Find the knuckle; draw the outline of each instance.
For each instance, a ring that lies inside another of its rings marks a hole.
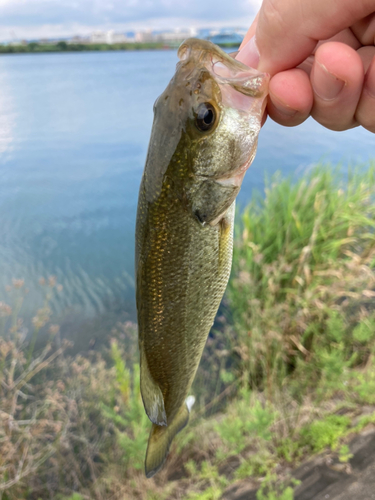
[[[344,131],[355,127],[359,125],[358,121],[353,117],[348,118],[348,117],[333,116],[328,113],[326,114],[313,112],[311,117],[320,124],[326,128],[333,131]]]

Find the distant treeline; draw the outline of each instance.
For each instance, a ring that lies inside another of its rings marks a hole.
[[[55,44],[49,43],[42,43],[32,42],[28,44],[10,45],[4,45],[0,46],[0,53],[29,53],[52,52],[67,52],[90,51],[107,51],[130,50],[142,50],[161,49],[166,48],[164,44],[159,42],[139,43],[119,43],[115,44],[95,43],[91,44],[73,43],[68,43],[64,41],[61,41]]]
[[[31,42],[27,44],[11,45],[0,45],[0,54],[17,53],[31,53],[62,52],[97,51],[112,51],[135,50],[157,50],[178,48],[179,44],[170,46],[162,42],[146,42],[142,43],[138,42],[132,43],[117,43],[113,44],[97,43],[89,44],[75,43],[68,43],[64,41],[61,41],[55,44],[50,43],[50,44]],[[238,47],[238,44],[232,43],[221,44],[222,47]]]

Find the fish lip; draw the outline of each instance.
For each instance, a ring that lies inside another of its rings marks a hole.
[[[216,62],[220,61],[225,63],[233,69],[242,70],[247,72],[251,69],[253,70],[254,74],[261,74],[255,68],[250,68],[243,63],[233,58],[213,43],[209,41],[191,37],[182,42],[177,52],[178,58],[184,62],[188,61],[195,51],[199,53],[199,62],[210,59],[212,63],[214,59],[218,58]]]
[[[195,68],[197,65],[206,67],[213,77],[222,84],[228,84],[233,86],[233,77],[240,86],[244,79],[248,82],[247,85],[248,89],[244,92],[255,97],[260,97],[265,96],[268,92],[269,74],[261,72],[254,68],[250,67],[235,59],[208,40],[203,40],[195,38],[187,38],[180,46],[177,53],[180,60],[179,64],[187,65],[193,61]],[[221,66],[224,71],[216,71]]]

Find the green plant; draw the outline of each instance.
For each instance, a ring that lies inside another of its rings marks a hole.
[[[123,458],[126,465],[138,470],[143,469],[144,458],[150,427],[150,423],[143,407],[140,391],[140,369],[138,364],[134,364],[132,368],[132,372],[126,367],[123,354],[117,342],[114,339],[111,344],[111,354],[114,365],[116,380],[115,391],[120,397],[119,401],[111,407],[105,404],[102,404],[103,415],[112,421],[116,431],[118,442],[124,453]]]
[[[312,422],[301,429],[300,436],[301,444],[308,447],[312,451],[315,453],[323,450],[328,447],[335,451],[339,443],[340,439],[348,433],[348,429],[350,428],[351,420],[348,416],[342,415],[329,415],[323,419]]]
[[[363,429],[370,424],[375,424],[375,412],[368,415],[364,415],[360,417],[358,422],[356,426],[353,428],[353,432],[359,432]]]
[[[267,449],[262,449],[254,453],[250,454],[247,458],[244,459],[238,468],[235,472],[235,477],[238,479],[245,479],[251,477],[260,477],[264,476],[268,474],[274,469],[277,464],[276,457]]]
[[[190,460],[188,467],[189,473],[193,475],[195,482],[198,482],[198,485],[209,484],[209,486],[202,491],[196,492],[192,492],[187,495],[186,500],[218,500],[221,496],[224,488],[228,485],[228,481],[225,477],[220,475],[216,466],[206,460],[201,463],[201,467],[199,472]]]
[[[359,365],[371,355],[374,343],[373,315],[371,305],[375,283],[375,167],[351,173],[346,186],[338,181],[338,175],[324,165],[313,168],[299,183],[294,184],[277,176],[266,186],[264,199],[257,195],[246,209],[237,225],[232,277],[228,289],[230,308],[229,320],[237,343],[236,352],[240,357],[237,367],[237,380],[242,381],[246,378],[251,387],[265,390],[270,399],[286,382],[292,387],[296,398],[310,387],[319,399],[328,392],[332,395],[338,391],[345,391],[348,369]]]
[[[352,373],[352,379],[353,389],[358,399],[361,403],[370,404],[375,404],[375,371],[373,367],[372,368],[368,368],[364,371],[357,371],[354,373]]]
[[[293,439],[289,437],[285,437],[280,439],[276,446],[276,452],[279,457],[287,462],[291,463],[292,462],[300,459],[303,454],[303,450],[301,444],[298,439]]]
[[[67,497],[60,497],[61,500],[84,500],[84,499],[81,495],[77,493],[73,493],[71,496]]]
[[[294,491],[292,486],[286,486],[284,482],[278,483],[276,474],[268,474],[257,492],[256,496],[257,500],[294,500]],[[295,486],[299,484],[299,481],[292,479],[290,482]]]
[[[348,445],[342,445],[339,450],[339,461],[343,463],[347,463],[353,456],[353,454],[351,453]]]
[[[249,441],[268,441],[272,438],[271,428],[276,416],[276,412],[268,406],[263,406],[261,402],[250,392],[245,388],[240,391],[239,397],[229,405],[226,416],[219,422],[215,424],[215,430],[232,453],[239,453],[244,449]]]

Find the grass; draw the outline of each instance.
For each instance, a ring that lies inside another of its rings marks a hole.
[[[375,284],[375,165],[352,173],[341,183],[337,172],[325,166],[317,166],[295,184],[277,176],[266,185],[266,198],[256,197],[239,218],[236,231],[233,271],[222,312],[208,341],[193,389],[197,398],[190,424],[175,440],[165,467],[154,479],[145,480],[143,462],[150,424],[144,412],[139,389],[139,367],[136,352],[136,327],[132,324],[119,325],[111,343],[103,352],[71,357],[66,354],[67,345],[60,340],[57,325],[51,325],[48,303],[52,293],[60,293],[54,279],[41,282],[46,289],[46,301],[33,319],[33,334],[28,338],[19,316],[24,298],[24,283],[16,280],[9,289],[9,300],[0,303],[0,494],[1,500],[52,498],[61,500],[108,499],[171,500],[218,499],[235,481],[246,481],[258,489],[257,500],[293,500],[295,483],[287,472],[312,455],[329,450],[343,463],[350,462],[352,455],[348,443],[353,434],[375,424],[375,411],[361,416],[361,406],[375,405],[375,312],[374,308]],[[36,351],[37,339],[42,334],[49,338],[44,350]]]
[[[375,239],[374,168],[350,174],[346,188],[339,186],[335,173],[325,167],[317,167],[296,184],[276,178],[267,186],[265,199],[255,199],[245,211],[237,229],[238,235],[234,259],[234,270],[228,293],[236,342],[240,347],[242,377],[246,375],[251,386],[266,391],[270,397],[276,388],[280,389],[285,380],[301,390],[301,379],[308,385],[319,388],[324,395],[337,388],[337,380],[344,380],[349,367],[365,365],[374,351],[375,331],[373,300],[375,295]]]

